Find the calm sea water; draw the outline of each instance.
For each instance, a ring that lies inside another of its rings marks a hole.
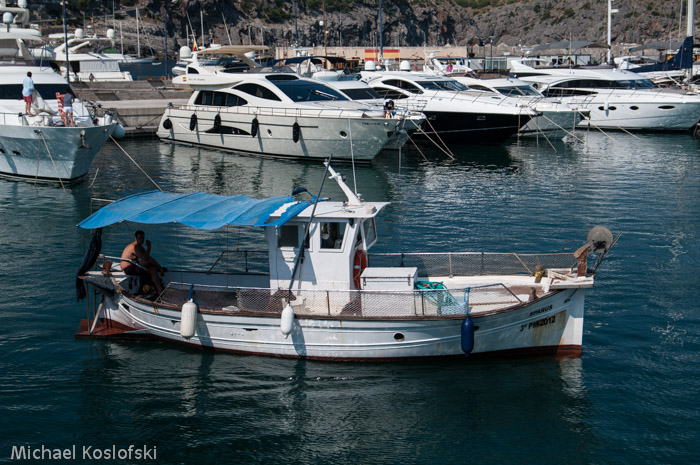
[[[78,457],[63,463],[84,463],[82,450],[147,447],[156,460],[126,460],[119,463],[208,464],[232,463],[367,464],[483,463],[562,464],[660,464],[697,463],[700,450],[700,299],[700,141],[689,135],[638,135],[590,133],[582,143],[548,145],[543,141],[513,141],[501,147],[457,147],[454,161],[437,151],[382,153],[370,166],[337,166],[367,199],[393,202],[379,222],[379,251],[475,250],[537,252],[574,250],[584,243],[588,229],[600,223],[623,236],[599,270],[597,287],[587,294],[583,355],[573,359],[533,358],[508,360],[353,364],[315,362],[202,352],[155,342],[76,341],[73,337],[86,305],[75,301],[75,274],[82,260],[84,233],[74,226],[90,213],[90,198],[113,199],[155,187],[114,145],[105,146],[95,163],[88,181],[68,189],[0,181],[0,237],[4,253],[0,265],[0,462],[12,464],[12,446],[77,448]],[[323,165],[240,156],[147,140],[124,141],[123,146],[165,191],[197,191],[258,196],[286,194],[299,184],[316,194],[323,172]],[[159,227],[147,228],[156,255],[169,265],[193,264],[206,268],[210,261],[177,252],[196,237],[179,227],[174,238]],[[128,224],[105,231],[105,252],[118,254],[135,229]],[[339,188],[328,182],[323,194],[341,199]],[[244,244],[252,237],[232,235]]]

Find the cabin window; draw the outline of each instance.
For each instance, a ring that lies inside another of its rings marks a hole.
[[[424,92],[420,88],[413,84],[409,82],[403,80],[395,79],[388,80],[382,81],[383,84],[400,88],[406,90],[411,93],[416,94],[421,94]]]
[[[329,222],[320,223],[321,229],[321,249],[341,249],[347,225],[347,223]]]
[[[213,105],[216,106],[224,106],[226,101],[226,96],[227,95],[221,92],[214,92],[213,99]]]
[[[200,91],[196,98],[195,103],[197,105],[212,105],[213,99],[213,92],[211,91]]]
[[[305,226],[299,225],[291,225],[287,224],[277,228],[277,236],[278,248],[288,247],[289,248],[298,248],[300,241],[300,233],[305,230]],[[307,234],[304,242],[305,248],[309,248],[309,239]]]
[[[186,73],[189,74],[199,74],[199,73],[196,68],[190,67],[188,67]]]
[[[363,233],[366,247],[368,248],[375,242],[377,238],[376,231],[376,227],[374,218],[372,218],[364,221],[362,224]]]
[[[236,95],[231,94],[227,94],[227,106],[231,107],[236,106],[242,106],[247,104],[246,100]]]
[[[401,99],[408,98],[408,96],[401,92],[401,91],[383,87],[374,87],[375,91],[383,98],[396,100]]]
[[[67,84],[64,82],[60,84],[39,84],[35,83],[34,86],[37,91],[44,99],[51,100],[56,99],[55,95],[57,92],[62,94],[66,91]],[[0,87],[0,99],[5,100],[22,100],[22,84],[2,84]],[[76,95],[71,88],[71,94]]]
[[[264,99],[271,100],[280,101],[281,99],[270,90],[260,85],[253,83],[245,83],[235,87],[236,90],[239,90],[253,96]]]

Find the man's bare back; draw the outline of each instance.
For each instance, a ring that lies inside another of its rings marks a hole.
[[[150,276],[157,289],[159,294],[164,290],[158,273],[167,271],[157,261],[150,256],[151,246],[151,242],[145,239],[145,234],[142,230],[135,233],[135,240],[124,248],[121,257],[120,268],[128,274],[135,275],[146,274]],[[145,241],[146,248],[142,247]]]

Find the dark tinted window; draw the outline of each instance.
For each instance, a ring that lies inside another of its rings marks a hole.
[[[35,88],[43,99],[51,100],[56,99],[56,92],[64,94],[67,87],[65,83],[61,84],[35,84]],[[22,90],[23,86],[20,84],[7,84],[3,85],[0,85],[0,99],[11,100],[15,99],[20,100],[22,99]],[[75,95],[71,88],[71,94]]]
[[[242,98],[235,95],[216,91],[199,91],[194,104],[200,105],[219,106],[239,106],[246,105],[247,101]]]
[[[381,97],[374,89],[370,88],[357,88],[353,89],[343,89],[341,90],[353,100],[379,99]]]
[[[244,83],[233,88],[241,91],[253,96],[264,99],[280,101],[280,98],[275,95],[272,91],[264,87],[254,83]]]
[[[294,102],[309,101],[321,101],[346,100],[348,99],[334,89],[322,83],[304,79],[297,79],[295,80],[283,80],[273,81],[274,85],[278,88]]]
[[[408,95],[406,95],[402,92],[398,90],[384,87],[374,87],[374,89],[382,98],[395,100],[408,98]]]

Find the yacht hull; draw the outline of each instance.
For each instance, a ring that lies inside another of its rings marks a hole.
[[[210,111],[189,109],[168,109],[161,120],[157,134],[161,139],[246,153],[277,157],[309,159],[327,159],[331,153],[334,160],[370,161],[386,146],[399,128],[399,120],[387,119],[350,117],[318,117],[296,116],[294,111],[275,110],[273,115]],[[298,124],[298,141],[294,141],[294,124]],[[220,124],[216,125],[217,114],[220,118]],[[196,124],[191,123],[196,113]],[[258,122],[254,130],[254,119]]]
[[[618,129],[656,131],[686,131],[694,128],[700,118],[700,99],[693,99],[689,101],[678,100],[666,101],[662,100],[656,101],[614,100],[596,101],[580,105],[583,109],[590,110],[590,117],[580,122],[579,127],[589,128]]]
[[[417,132],[416,137],[425,137],[435,138],[435,133],[446,142],[473,144],[500,144],[518,132],[521,127],[530,121],[531,116],[527,114],[470,113],[447,112],[423,110],[426,116],[426,122],[423,126],[425,133]]]
[[[461,345],[461,327],[464,315],[407,317],[392,319],[365,319],[361,317],[301,316],[295,318],[290,335],[286,338],[280,330],[280,315],[238,315],[233,312],[197,313],[194,336],[184,339],[180,334],[181,310],[160,307],[152,303],[120,294],[102,297],[102,320],[91,335],[86,330],[76,336],[99,337],[103,333],[108,337],[147,336],[191,346],[238,353],[285,357],[331,360],[356,361],[464,357]],[[565,289],[551,292],[534,301],[503,311],[471,315],[475,328],[473,356],[505,356],[535,354],[579,355],[582,345],[585,289]],[[90,327],[85,321],[82,328]]]
[[[38,180],[48,182],[75,182],[87,175],[94,158],[116,127],[116,122],[104,126],[82,127],[24,126],[10,125],[0,126],[0,176],[17,179]]]

